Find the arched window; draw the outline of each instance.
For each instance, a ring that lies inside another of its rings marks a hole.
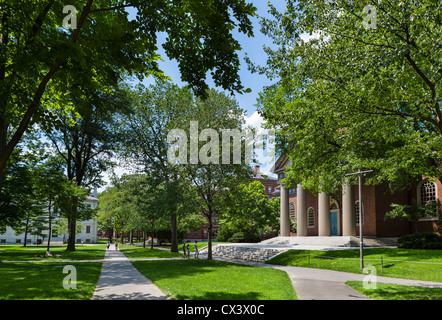
[[[419,203],[423,205],[432,203],[437,201],[437,186],[435,182],[427,181],[429,180],[424,180],[419,183],[417,192],[418,194],[418,199]],[[435,209],[434,215],[436,218],[437,214],[437,206]]]
[[[308,228],[313,228],[315,225],[315,220],[314,209],[310,207],[307,212],[308,216]]]
[[[359,225],[360,224],[359,217],[359,201],[358,199],[355,203],[355,217],[356,225]],[[364,219],[364,210],[362,206],[362,223]]]
[[[290,202],[289,205],[289,214],[291,221],[295,221],[295,206],[293,202]]]

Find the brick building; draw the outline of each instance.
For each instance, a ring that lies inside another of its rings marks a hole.
[[[358,236],[360,224],[359,217],[359,198],[358,185],[351,185],[343,186],[341,191],[336,194],[330,195],[324,193],[313,194],[303,188],[301,183],[295,188],[285,188],[281,181],[285,175],[285,167],[292,165],[289,157],[283,156],[277,160],[271,171],[278,175],[279,186],[276,193],[281,197],[281,236],[295,235],[300,236]],[[433,232],[442,233],[442,225],[439,212],[435,212],[434,217],[419,220],[416,226],[407,220],[399,219],[384,219],[386,213],[392,209],[391,204],[411,204],[414,198],[420,203],[426,203],[438,200],[442,203],[442,185],[440,181],[433,182],[426,179],[422,179],[416,183],[412,189],[391,193],[387,184],[375,185],[367,185],[363,184],[362,189],[363,235],[371,237],[397,237],[415,232],[417,226],[417,232]],[[290,219],[294,219],[297,223],[297,234],[290,231]]]

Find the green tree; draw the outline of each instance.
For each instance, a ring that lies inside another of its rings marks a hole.
[[[226,141],[221,139],[224,130],[236,130],[241,131],[244,123],[244,112],[235,100],[211,88],[208,92],[207,99],[196,99],[195,106],[189,121],[198,121],[197,131],[199,136],[197,144],[197,154],[193,153],[189,143],[189,149],[190,157],[198,156],[199,161],[195,164],[191,163],[185,166],[199,195],[200,206],[203,214],[207,218],[208,230],[208,260],[212,260],[212,232],[213,228],[212,219],[214,215],[223,211],[222,202],[223,194],[231,190],[239,184],[248,180],[251,176],[252,171],[246,160],[246,153],[242,154],[242,150],[245,150],[246,139],[243,135],[240,141],[241,146],[241,159],[240,163],[233,162],[233,151],[228,162],[223,157],[226,152],[225,148],[234,151],[235,145],[235,139]],[[201,135],[206,128],[210,130],[207,136]]]
[[[204,80],[209,72],[217,85],[232,91],[244,91],[238,75],[239,63],[237,51],[241,49],[239,42],[233,38],[232,30],[236,28],[242,33],[252,37],[252,26],[249,18],[254,15],[256,8],[242,0],[202,2],[196,0],[182,1],[103,0],[69,1],[75,12],[63,13],[66,3],[60,0],[41,1],[29,0],[23,1],[3,0],[0,9],[0,173],[4,174],[7,162],[25,132],[31,124],[38,123],[43,126],[47,125],[47,111],[59,109],[71,114],[73,107],[65,95],[81,86],[92,88],[115,86],[123,75],[135,76],[139,79],[150,75],[166,77],[158,68],[157,33],[164,32],[168,35],[163,46],[169,58],[177,60],[183,80],[188,82],[197,93],[203,93],[207,87]],[[125,9],[133,9],[136,15],[132,20]]]
[[[277,48],[267,50],[269,57],[267,67],[253,66],[254,70],[265,73],[278,80],[275,84],[264,91],[260,97],[260,110],[270,126],[277,128],[280,151],[290,155],[293,165],[289,170],[287,182],[294,185],[301,181],[306,188],[331,192],[339,188],[345,174],[365,167],[376,170],[367,182],[377,183],[387,180],[392,188],[400,188],[422,176],[441,177],[442,136],[441,97],[441,53],[437,48],[442,44],[441,3],[432,0],[395,2],[387,1],[302,1],[287,1],[286,11],[282,14],[270,5],[274,19],[262,19],[262,31],[272,38]]]
[[[213,89],[207,91],[205,99],[195,97],[189,88],[177,86],[166,82],[158,82],[148,88],[138,86],[133,93],[134,112],[122,121],[122,134],[126,142],[126,155],[143,166],[144,172],[149,172],[164,184],[164,189],[168,202],[168,211],[171,217],[172,239],[172,251],[178,252],[177,232],[178,232],[177,220],[179,209],[186,200],[182,195],[191,190],[198,195],[197,201],[203,215],[207,218],[209,229],[209,254],[207,258],[211,259],[212,218],[216,211],[220,210],[217,198],[221,193],[242,181],[251,174],[251,169],[246,163],[243,156],[241,164],[223,163],[223,150],[219,135],[224,130],[241,130],[244,120],[244,113],[235,100]],[[199,138],[192,142],[188,142],[196,135],[200,136],[204,129],[208,129],[213,135]],[[180,160],[176,161],[177,153],[174,147],[177,143],[182,145],[178,153]],[[175,133],[179,134],[181,140],[177,142],[173,140]],[[225,144],[232,150],[234,142],[229,141]],[[240,141],[244,148],[245,138]],[[197,126],[192,127],[192,123],[198,122]]]
[[[168,200],[165,204],[171,221],[172,239],[171,252],[178,252],[177,225],[177,217],[180,198],[180,191],[185,183],[183,179],[186,171],[168,161],[168,152],[170,145],[168,138],[168,134],[171,130],[188,125],[188,120],[194,104],[192,92],[187,87],[182,88],[164,81],[157,81],[157,83],[146,88],[140,84],[131,92],[132,106],[132,112],[126,118],[122,119],[119,133],[125,141],[125,153],[126,157],[133,160],[141,166],[144,171],[149,173],[160,183]]]
[[[35,194],[41,204],[40,206],[44,208],[44,213],[47,223],[48,236],[47,245],[47,249],[49,252],[52,234],[54,218],[58,218],[58,208],[65,206],[65,204],[61,201],[66,201],[72,189],[69,184],[73,183],[67,179],[63,172],[64,168],[63,163],[63,159],[59,156],[48,156],[48,159],[42,159],[40,163],[35,170],[34,188],[36,189]]]
[[[116,87],[112,95],[101,90],[87,90],[90,88],[81,88],[84,90],[76,96],[71,93],[70,98],[76,107],[77,115],[67,115],[63,112],[54,112],[52,121],[53,126],[44,130],[45,135],[51,142],[58,155],[63,159],[67,178],[77,186],[91,189],[101,183],[101,175],[104,170],[113,166],[112,158],[118,148],[120,141],[115,128],[116,118],[123,116],[127,112],[125,104],[127,100],[123,89]],[[77,217],[76,211],[78,206],[74,196],[73,201],[72,212],[69,216],[70,230],[68,246],[69,251],[75,251],[75,240]],[[74,123],[69,122],[70,117],[77,117]]]
[[[246,184],[240,184],[229,193],[227,195],[223,207],[221,225],[227,228],[232,233],[242,232],[246,236],[245,240],[253,242],[261,239],[267,229],[266,227],[278,224],[279,214],[279,206],[274,206],[272,202],[265,193],[264,186],[261,182],[256,181]]]
[[[391,204],[392,210],[386,213],[384,220],[391,219],[405,219],[409,221],[414,225],[416,234],[418,231],[418,221],[423,218],[428,218],[436,216],[438,211],[440,212],[440,202],[434,202],[423,204],[419,203],[417,200],[413,199],[412,203],[408,205],[396,204]]]
[[[11,163],[6,170],[3,181],[4,187],[0,195],[0,232],[4,233],[9,225],[12,229],[20,229],[23,221],[25,221],[39,208],[34,186],[36,158],[35,154],[24,152],[22,147],[14,150],[10,161]]]

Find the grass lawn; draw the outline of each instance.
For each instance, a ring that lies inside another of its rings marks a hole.
[[[44,255],[47,247],[43,246],[0,245],[0,260],[3,261],[0,265],[0,300],[75,300],[90,299],[93,293],[101,271],[102,262],[75,262],[79,260],[94,260],[103,259],[106,247],[102,245],[82,246],[76,246],[76,252],[65,252],[66,246],[51,246],[51,253],[63,255],[60,257],[51,257],[45,258],[33,257],[34,254]],[[63,280],[67,277],[71,278],[74,274],[70,271],[63,274],[63,268],[67,265],[72,265],[76,268],[77,285],[77,289],[65,289],[63,285]],[[55,262],[58,260],[71,260],[68,262]],[[7,262],[9,261],[24,261],[22,262]],[[23,262],[28,260],[34,262]]]
[[[270,268],[248,266],[218,261],[211,261],[199,259],[184,259],[182,260],[171,260],[137,261],[132,263],[140,272],[150,279],[164,292],[173,298],[181,300],[290,300],[297,299],[295,291],[287,274],[283,271]]]
[[[31,262],[23,263],[6,263],[0,263],[0,300],[86,300],[91,298],[100,274],[102,263],[95,262],[81,263],[68,263],[48,262],[36,263]],[[67,265],[72,265],[76,268],[77,278],[77,289],[65,289],[63,285],[63,281],[66,276],[72,277],[72,272],[63,273],[63,268]]]
[[[430,281],[438,281],[442,282],[442,250],[426,250],[404,249],[384,248],[364,249],[365,266],[371,265],[376,267],[377,275],[389,277]],[[356,273],[363,273],[360,269],[359,254],[359,249],[351,250],[318,251],[302,250],[290,250],[266,262],[270,264],[293,266],[308,267]],[[383,275],[381,272],[381,256],[383,259]],[[309,253],[310,255],[310,264],[309,261]]]
[[[131,259],[162,258],[168,258],[181,257],[183,253],[173,253],[169,251],[157,249],[151,249],[150,246],[145,248],[138,246],[120,245],[119,248],[124,254],[127,258]]]
[[[103,259],[104,257],[106,246],[104,245],[84,245],[86,246],[76,245],[76,251],[72,252],[66,252],[66,245],[62,246],[51,246],[50,249],[51,254],[58,254],[63,256],[61,257],[47,257],[49,258],[34,257],[36,254],[44,256],[47,248],[44,246],[29,245],[25,247],[22,245],[0,245],[0,261],[24,261],[53,260],[96,260]]]
[[[365,295],[372,299],[377,300],[442,300],[442,288],[427,288],[408,286],[392,284],[381,283],[377,283],[377,289],[365,289],[362,282],[354,281],[350,281],[345,283],[346,284]]]

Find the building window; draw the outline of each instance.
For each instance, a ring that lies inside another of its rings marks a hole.
[[[359,225],[360,224],[359,217],[359,201],[358,199],[355,203],[355,217],[356,225]],[[364,220],[364,210],[362,206],[362,224]]]
[[[310,207],[308,210],[307,215],[308,213],[308,228],[313,228],[315,225],[315,220],[314,209]]]
[[[429,204],[435,202],[437,202],[437,186],[435,182],[427,181],[429,180],[423,180],[418,186],[418,199],[420,204],[422,205]],[[437,218],[437,214],[438,212],[437,207],[435,207],[434,215],[435,216],[429,219]],[[424,219],[421,220],[425,220],[425,217]]]
[[[285,178],[286,176],[286,174],[284,173],[279,173],[278,176],[278,180],[281,180]]]
[[[268,193],[272,193],[272,188],[270,185],[268,188]]]
[[[295,206],[293,202],[290,202],[289,205],[289,214],[291,221],[295,221],[295,210],[296,212]]]
[[[90,226],[86,226],[86,233],[91,233],[91,227]]]
[[[289,194],[294,195],[292,194],[297,194],[297,188],[289,188]]]
[[[18,244],[21,243],[21,239],[16,239],[16,243]]]

